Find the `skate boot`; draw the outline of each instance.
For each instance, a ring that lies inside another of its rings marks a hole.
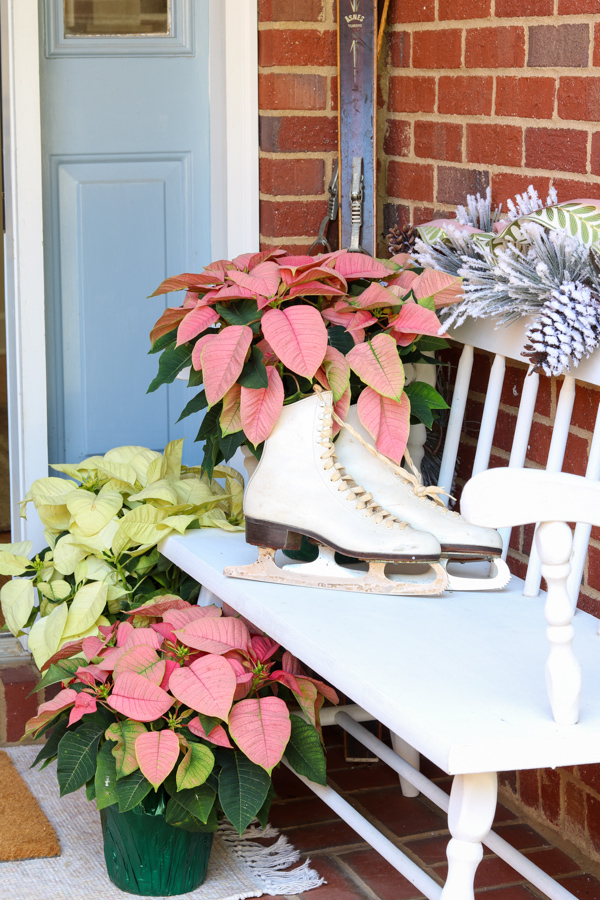
[[[511,575],[505,562],[500,558],[502,550],[502,538],[495,529],[478,527],[466,522],[459,513],[448,510],[439,496],[439,489],[424,487],[417,470],[412,472],[394,464],[382,456],[371,446],[372,438],[360,422],[356,406],[351,406],[344,425],[351,427],[343,427],[335,444],[336,454],[340,463],[351,471],[360,472],[361,482],[389,512],[409,523],[414,528],[433,533],[440,542],[442,559],[446,561],[492,560],[490,577],[461,577],[449,574],[449,590],[467,590],[500,589],[508,583]]]
[[[225,568],[224,573],[228,576],[262,581],[375,593],[419,595],[443,593],[448,577],[439,562],[441,544],[433,534],[414,530],[403,520],[384,509],[337,461],[332,436],[333,402],[331,392],[324,391],[283,408],[281,415],[265,445],[259,465],[249,481],[244,498],[247,542],[259,547],[259,560],[250,566]],[[319,559],[312,563],[279,566],[274,558],[278,549],[299,549],[303,535],[322,546]],[[362,566],[339,566],[334,559],[334,551],[364,561]],[[393,580],[387,578],[385,568],[388,563],[403,564],[404,572]]]

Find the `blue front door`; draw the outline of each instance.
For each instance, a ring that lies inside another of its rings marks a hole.
[[[177,305],[181,300],[148,297],[165,277],[185,271],[198,271],[210,261],[210,200],[208,45],[209,35],[208,0],[40,0],[42,29],[41,67],[49,417],[49,461],[75,461],[126,443],[161,449],[172,438],[186,436],[188,460],[198,422],[174,424],[187,399],[185,383],[179,382],[148,395],[145,391],[156,372],[158,356],[147,356],[149,330],[167,304]]]

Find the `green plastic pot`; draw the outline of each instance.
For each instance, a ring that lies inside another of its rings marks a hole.
[[[133,894],[145,896],[171,896],[192,892],[204,882],[213,841],[213,832],[189,832],[166,823],[164,798],[154,795],[154,803],[144,803],[125,813],[120,813],[116,804],[100,811],[104,841],[104,852],[108,875],[112,883],[121,890]]]

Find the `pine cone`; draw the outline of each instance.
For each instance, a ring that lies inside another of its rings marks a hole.
[[[386,236],[390,257],[400,253],[411,253],[414,248],[416,240],[418,236],[417,230],[411,223],[404,226],[393,226]]]
[[[529,342],[525,346],[522,354],[534,367],[535,371],[551,376],[557,376],[570,369],[571,365],[577,366],[581,359],[588,356],[600,344],[600,297],[588,287],[578,282],[564,282],[559,289],[553,291],[542,307],[538,318],[528,330],[527,337]]]

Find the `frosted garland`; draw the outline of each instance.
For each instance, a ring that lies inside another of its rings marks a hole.
[[[501,206],[492,211],[491,198],[491,189],[487,187],[485,197],[481,197],[479,193],[476,196],[472,195],[467,195],[467,206],[458,205],[456,209],[456,219],[461,224],[473,226],[480,229],[485,232],[491,232],[495,223],[500,219],[501,213]]]
[[[527,343],[523,354],[538,371],[550,375],[560,375],[589,355],[600,344],[600,263],[595,251],[562,231],[551,231],[531,221],[519,222],[517,234],[496,248],[490,240],[491,231],[501,231],[504,226],[544,208],[542,201],[531,185],[528,191],[507,202],[507,216],[501,220],[501,208],[492,210],[490,188],[484,198],[479,194],[467,197],[467,206],[457,206],[456,227],[449,223],[443,235],[430,244],[418,237],[413,255],[415,263],[462,277],[464,296],[461,302],[440,311],[444,329],[459,326],[469,318],[494,318],[498,326],[507,325],[524,316],[536,315],[537,319],[527,332]],[[559,201],[553,187],[546,201],[546,206],[553,206]],[[485,232],[486,236],[461,230],[459,226],[471,226]]]
[[[511,221],[543,208],[543,204],[536,190],[530,185],[527,191],[523,195],[516,194],[516,204],[510,199],[507,201],[508,217]],[[549,191],[545,206],[550,206],[555,205],[558,201],[556,189],[553,186]]]

